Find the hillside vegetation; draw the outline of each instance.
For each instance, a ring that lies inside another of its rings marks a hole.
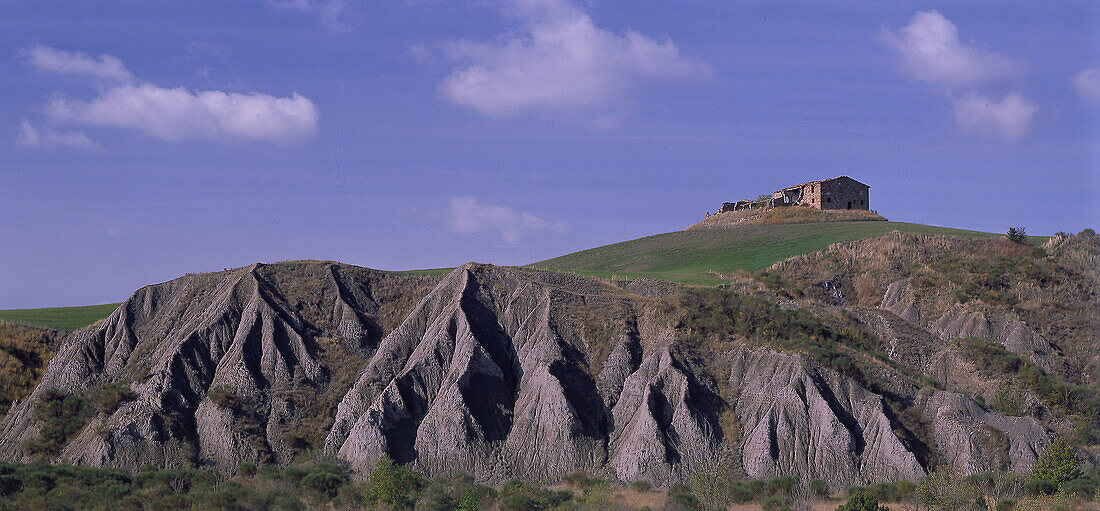
[[[688,229],[724,228],[737,227],[748,224],[753,225],[787,224],[833,222],[872,221],[886,221],[886,218],[873,211],[863,210],[821,210],[810,207],[780,207],[767,210],[747,210],[720,212],[709,216],[702,222],[692,225]]]
[[[0,321],[0,410],[6,412],[11,402],[27,397],[41,378],[48,362],[58,347],[60,340],[53,330],[11,324]]]
[[[696,285],[718,285],[728,280],[728,276],[739,270],[757,271],[788,258],[815,252],[835,243],[875,237],[896,230],[904,233],[947,236],[973,239],[1002,237],[997,234],[908,223],[877,221],[845,222],[759,225],[746,225],[733,229],[694,229],[663,234],[591,249],[532,264],[533,268],[606,278],[615,277],[635,278],[648,277]]]
[[[86,306],[31,309],[20,309],[0,310],[0,321],[59,330],[71,330],[85,327],[101,319],[105,318],[118,307],[119,303]]]

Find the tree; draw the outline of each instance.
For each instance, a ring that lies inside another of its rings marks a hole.
[[[1013,242],[1022,244],[1026,243],[1027,237],[1024,227],[1012,227],[1008,229],[1007,236],[1008,240]]]
[[[1077,458],[1076,454],[1066,441],[1062,439],[1058,439],[1049,445],[1046,450],[1037,460],[1032,471],[1033,478],[1048,481],[1059,488],[1065,483],[1081,476],[1080,463]]]

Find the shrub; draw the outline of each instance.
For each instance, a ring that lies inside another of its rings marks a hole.
[[[786,495],[790,495],[792,488],[798,484],[798,477],[794,475],[786,475],[768,480],[765,485],[765,494],[769,496]]]
[[[1031,479],[1025,486],[1025,493],[1032,496],[1039,495],[1053,495],[1057,490],[1057,486],[1051,481],[1044,479]]]
[[[809,488],[815,495],[823,497],[828,496],[830,493],[829,488],[827,484],[824,480],[820,479],[812,479],[809,484]]]
[[[302,479],[301,485],[306,492],[329,500],[333,499],[338,493],[340,488],[349,482],[347,474],[328,472],[330,471],[317,471],[309,474]],[[406,500],[403,502],[410,502]]]
[[[573,471],[566,474],[562,477],[563,482],[578,489],[583,489],[591,483],[591,478],[582,470],[576,470],[578,471]]]
[[[27,440],[24,446],[31,454],[41,458],[51,458],[57,455],[72,436],[79,432],[83,427],[87,418],[87,400],[80,396],[67,394],[57,389],[48,389],[43,394],[34,411],[34,416],[40,423],[39,436]]]
[[[1007,381],[1003,381],[1000,385],[989,407],[993,410],[1011,416],[1024,416],[1027,412],[1025,405],[1024,394]]]
[[[536,511],[540,509],[537,501],[529,495],[524,493],[514,493],[504,497],[499,504],[502,511]]]
[[[396,463],[388,457],[384,456],[378,460],[374,471],[369,478],[369,498],[373,501],[382,503],[392,508],[399,508],[410,507],[414,504],[424,484],[424,479],[419,474],[404,466]],[[303,477],[303,485],[309,476]]]
[[[1067,494],[1090,500],[1094,498],[1100,489],[1100,485],[1097,480],[1083,477],[1068,481],[1061,486],[1061,491]]]
[[[91,393],[91,403],[98,414],[109,415],[116,411],[119,405],[124,402],[134,399],[135,395],[127,385],[113,383],[94,389]]]
[[[239,465],[237,473],[241,476],[250,478],[255,476],[257,473],[257,465],[254,463],[246,462]]]
[[[996,503],[995,510],[998,511],[1012,511],[1015,505],[1016,501],[1010,498],[1004,498],[1006,499],[1001,499]]]
[[[851,495],[846,503],[838,507],[836,511],[889,511],[888,507],[880,505],[878,499],[870,493],[863,491],[858,491]]]
[[[791,511],[792,507],[791,497],[784,495],[772,495],[774,496],[767,497],[761,504],[763,511]]]
[[[701,503],[691,491],[689,486],[681,484],[673,484],[668,491],[668,497],[665,507],[665,511],[703,511],[703,506]]]
[[[652,487],[650,482],[642,480],[633,482],[630,486],[634,491],[641,493],[646,493],[650,491]]]
[[[613,493],[610,487],[606,483],[600,482],[586,487],[583,494],[583,502],[586,507],[593,510],[599,510],[608,509],[612,503]],[[565,494],[555,495],[554,500],[550,503],[552,507],[566,501],[571,500],[573,494],[569,493],[567,497]]]
[[[1006,236],[1008,240],[1017,243],[1026,243],[1027,237],[1024,227],[1010,227],[1007,232]]]
[[[978,489],[961,478],[949,467],[939,467],[922,479],[920,484],[917,488],[918,497],[921,504],[931,509],[942,511],[958,511],[975,509],[979,507],[984,508],[984,504],[980,506],[976,506],[982,497]]]
[[[1081,476],[1080,464],[1074,451],[1064,439],[1058,439],[1050,444],[1045,451],[1037,460],[1032,470],[1032,477],[1037,480],[1045,480],[1050,482],[1058,489],[1065,483]]]

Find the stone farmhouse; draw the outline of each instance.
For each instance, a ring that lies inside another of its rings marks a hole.
[[[834,178],[809,182],[781,189],[769,195],[763,195],[756,199],[723,203],[720,212],[737,211],[751,209],[769,209],[777,207],[798,206],[807,206],[822,210],[848,209],[869,210],[869,186],[845,175]]]

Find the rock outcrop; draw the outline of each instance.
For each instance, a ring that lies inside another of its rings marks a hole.
[[[602,327],[626,332],[596,379],[589,375],[597,343],[607,343],[588,334],[575,312],[586,307],[630,309],[632,299],[607,296],[589,281],[545,283],[507,270],[469,265],[450,274],[382,344],[342,403],[325,446],[359,470],[369,470],[382,454],[429,471],[466,470],[483,479],[497,481],[509,478],[554,479],[576,469],[662,483],[670,482],[696,456],[716,449],[714,413],[693,397],[699,392],[690,375],[664,346],[669,341],[658,336],[639,337],[636,316],[601,317]],[[652,347],[644,360],[639,361],[644,345]]]
[[[285,461],[291,454],[285,438],[274,433],[274,428],[295,413],[295,403],[276,390],[294,385],[317,388],[327,385],[328,373],[319,363],[313,338],[317,326],[305,323],[300,312],[334,312],[324,320],[350,344],[369,345],[378,327],[370,312],[379,305],[363,306],[373,284],[395,278],[415,290],[417,279],[333,265],[303,263],[270,267],[259,264],[230,271],[190,276],[138,290],[100,326],[87,329],[70,338],[50,363],[42,381],[29,398],[17,406],[0,422],[0,446],[7,460],[28,461],[35,457],[24,448],[26,441],[39,433],[33,410],[48,389],[83,394],[106,383],[126,384],[134,396],[107,413],[96,416],[55,457],[59,462],[137,468],[144,465],[181,466],[199,463],[230,469],[245,461]],[[230,410],[211,400],[211,391],[218,389],[246,409]],[[275,285],[273,276],[286,277],[288,273],[305,273],[294,282],[302,288]],[[297,309],[288,300],[310,300],[314,306]],[[242,427],[242,415],[246,415],[251,427]]]
[[[55,355],[35,392],[0,421],[0,457],[13,462],[33,459],[134,469],[149,464],[168,467],[200,465],[233,471],[242,462],[287,464],[313,449],[346,461],[358,475],[369,472],[383,455],[430,473],[464,470],[484,481],[500,482],[513,477],[552,481],[575,469],[622,481],[644,480],[664,486],[728,461],[754,479],[789,474],[827,481],[832,487],[921,477],[929,448],[968,472],[1001,468],[1025,470],[1051,437],[1038,420],[994,414],[962,394],[940,391],[926,396],[915,376],[947,366],[941,337],[988,334],[1040,361],[1048,345],[1020,324],[974,316],[970,309],[944,314],[933,333],[924,327],[904,283],[889,286],[881,308],[853,310],[874,332],[890,363],[874,362],[878,388],[817,364],[809,354],[780,352],[771,344],[721,338],[720,348],[702,354],[715,339],[686,337],[671,313],[678,286],[658,281],[609,282],[557,273],[467,263],[444,277],[410,276],[318,261],[263,265],[185,277],[138,290],[103,323],[72,335]],[[43,427],[34,409],[55,392],[88,396],[109,384],[126,386],[132,396],[94,414],[55,453],[27,449]],[[909,406],[928,417],[928,431],[913,431],[896,416],[894,406]],[[793,302],[800,314],[847,314],[834,305]],[[934,438],[934,445],[915,445],[916,437]]]
[[[735,410],[744,438],[742,446],[744,468],[749,477],[765,479],[793,473],[808,479],[822,479],[834,486],[918,478],[925,472],[916,457],[894,433],[892,424],[885,412],[882,397],[863,388],[851,380],[836,373],[810,364],[800,355],[778,353],[770,350],[741,351],[735,357],[730,376],[730,386],[739,389]]]

